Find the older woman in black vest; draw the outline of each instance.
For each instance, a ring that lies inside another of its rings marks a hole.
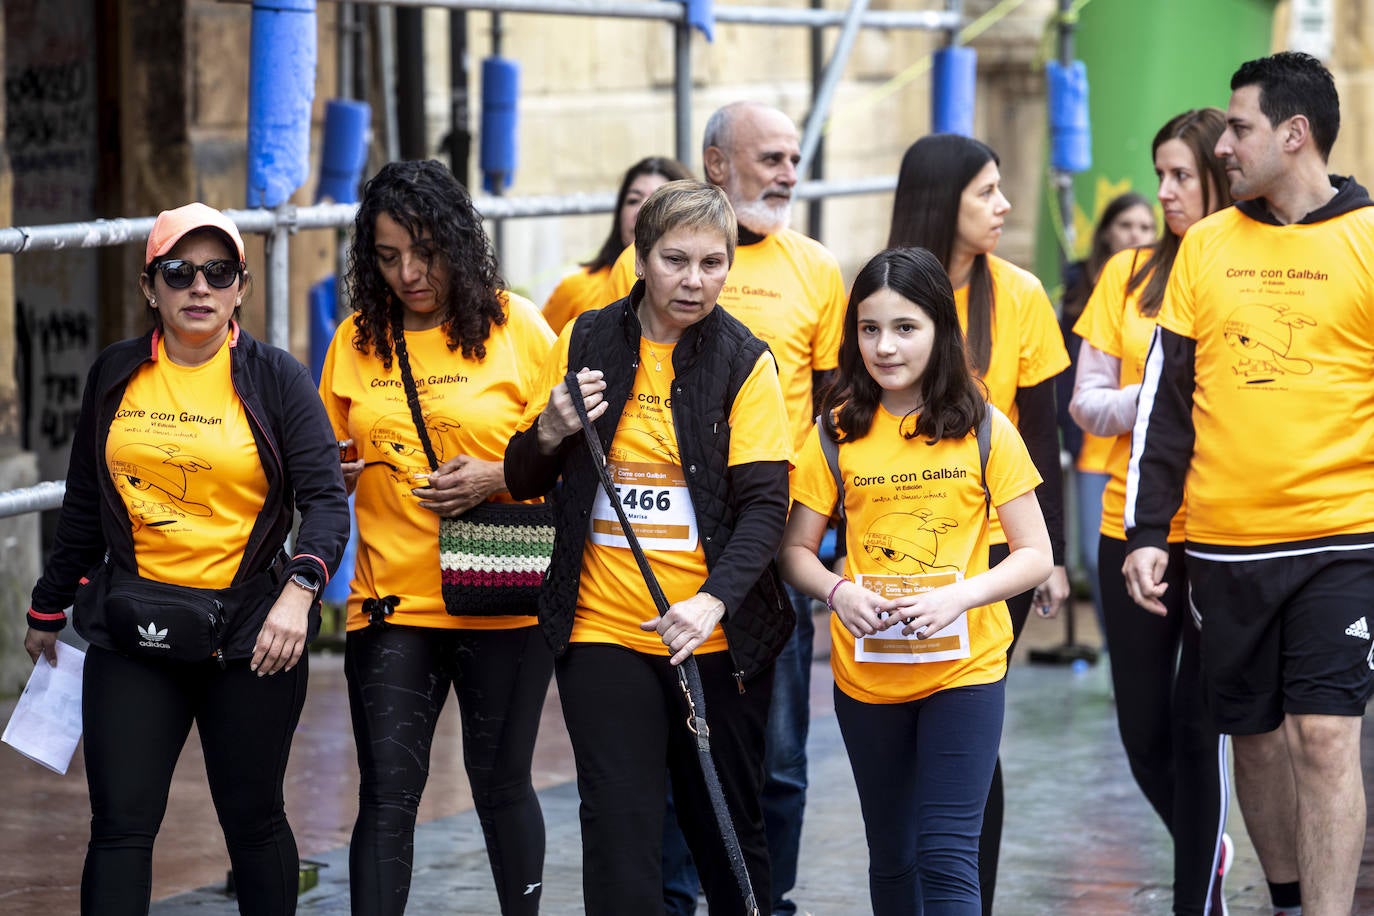
[[[506,480],[516,499],[547,492],[562,478],[557,498],[558,536],[540,607],[540,622],[557,656],[556,677],[578,769],[584,856],[584,893],[588,914],[653,913],[663,910],[660,858],[666,765],[680,819],[713,912],[741,912],[742,902],[709,801],[675,667],[695,654],[704,686],[713,752],[753,887],[769,888],[768,862],[759,797],[773,661],[793,623],[772,564],[788,507],[789,432],[775,365],[766,346],[715,303],[734,257],[737,222],[721,190],[698,182],[676,181],[663,186],[645,202],[636,227],[638,281],[627,298],[581,317],[562,334],[546,367],[547,402],[532,405],[506,453]],[[659,617],[596,471],[563,379],[569,366],[579,367],[578,386],[606,454],[618,496],[671,606]]]

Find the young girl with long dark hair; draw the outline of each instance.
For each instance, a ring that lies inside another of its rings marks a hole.
[[[916,141],[902,157],[888,247],[920,246],[935,254],[950,280],[970,362],[987,391],[987,400],[1009,418],[1017,428],[1042,479],[1037,496],[1050,533],[1054,564],[1050,579],[1007,600],[1015,645],[1033,604],[1043,616],[1053,616],[1069,595],[1064,559],[1063,501],[1055,402],[1055,379],[1070,363],[1051,303],[1036,276],[995,255],[1011,205],[1002,191],[997,152],[978,140],[954,134],[933,134]],[[986,808],[980,860],[985,916],[992,913],[1004,805],[1000,763],[995,770]],[[996,565],[1007,553],[1007,542],[993,513],[989,565]]]
[[[1041,480],[1015,428],[1001,411],[985,402],[981,386],[969,371],[951,285],[942,264],[924,249],[889,249],[872,258],[855,280],[847,311],[836,382],[823,396],[821,421],[799,454],[791,481],[792,506],[779,557],[785,578],[800,591],[823,601],[834,611],[831,628],[836,713],[855,777],[869,845],[871,902],[875,915],[915,914],[939,900],[945,913],[980,914],[978,848],[984,808],[1001,738],[1007,653],[1013,634],[1004,599],[1043,583],[1051,568],[1050,540],[1034,491]],[[837,577],[815,555],[836,504],[847,518],[848,577]],[[995,507],[1007,539],[1008,556],[989,569],[990,509]],[[826,440],[836,444],[831,467]]]

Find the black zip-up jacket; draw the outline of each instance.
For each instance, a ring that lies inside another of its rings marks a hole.
[[[784,461],[728,465],[730,407],[735,394],[766,347],[738,320],[719,308],[687,329],[673,351],[674,379],[671,412],[685,476],[696,514],[709,576],[699,589],[720,599],[726,608],[723,625],[734,673],[741,684],[769,667],[784,645],[795,622],[773,562],[788,512],[788,464]],[[550,492],[561,475],[562,483],[554,496],[557,536],[549,573],[540,596],[540,621],[555,655],[566,650],[572,630],[589,513],[600,483],[583,435],[568,436],[553,455],[542,455],[534,427],[514,436],[505,453],[505,479],[513,497],[524,499]],[[635,309],[644,293],[641,280],[627,298],[577,318],[570,347],[569,365],[598,367],[605,373],[607,410],[595,424],[604,449],[608,449],[633,386],[638,359],[641,330]]]
[[[278,585],[295,572],[309,573],[323,584],[336,569],[351,527],[335,437],[308,370],[286,351],[259,342],[232,322],[230,330],[231,382],[245,409],[268,484],[264,506],[252,529],[233,586],[271,568],[280,554],[298,508],[302,520],[292,555],[278,574]],[[108,555],[114,565],[131,572],[137,569],[131,523],[104,460],[109,429],[134,370],[158,357],[158,331],[114,344],[101,353],[88,374],[80,416],[71,447],[65,494],[51,556],[32,593],[28,624],[36,630],[62,630],[80,580]],[[273,601],[267,601],[229,623],[225,644],[225,658],[248,657]],[[88,639],[105,648],[98,627],[93,633],[78,625]]]

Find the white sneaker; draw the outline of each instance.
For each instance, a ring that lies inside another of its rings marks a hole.
[[[1213,916],[1228,916],[1228,910],[1223,891],[1225,875],[1229,872],[1234,860],[1234,844],[1229,834],[1223,832],[1218,864],[1216,872],[1211,881],[1207,912]],[[1277,912],[1275,916],[1283,916]]]

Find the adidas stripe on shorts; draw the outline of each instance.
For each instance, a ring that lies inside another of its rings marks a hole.
[[[1374,547],[1316,552],[1249,560],[1197,558],[1191,544],[1187,559],[1190,599],[1201,624],[1201,660],[1206,702],[1219,731],[1229,734],[1259,734],[1277,729],[1286,713],[1362,716],[1374,689]]]

